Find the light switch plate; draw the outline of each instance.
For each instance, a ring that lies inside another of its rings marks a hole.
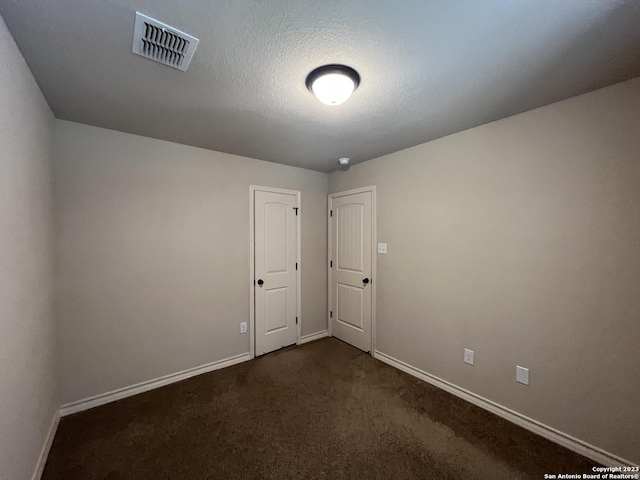
[[[470,365],[474,365],[474,351],[466,348],[464,350],[464,362]]]
[[[242,334],[247,333],[247,322],[241,322],[240,327],[240,333]]]
[[[516,371],[516,381],[525,385],[529,385],[529,369],[519,366],[517,366]]]
[[[386,254],[387,252],[387,243],[378,243],[378,254]]]

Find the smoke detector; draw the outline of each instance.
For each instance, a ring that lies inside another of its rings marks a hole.
[[[179,30],[136,11],[132,52],[139,55],[177,69],[186,71],[198,44],[198,39]]]
[[[350,158],[344,157],[341,158],[340,157],[338,161],[341,166],[345,166],[349,164],[350,160]]]

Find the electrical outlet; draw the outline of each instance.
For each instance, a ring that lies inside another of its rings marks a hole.
[[[241,322],[240,325],[240,333],[242,334],[247,333],[247,330],[248,326],[247,322]]]
[[[516,371],[516,381],[525,385],[529,385],[529,369],[519,366],[517,366]]]
[[[474,351],[466,348],[464,350],[464,362],[470,365],[474,365]]]
[[[387,252],[387,243],[378,243],[378,254],[386,254]]]

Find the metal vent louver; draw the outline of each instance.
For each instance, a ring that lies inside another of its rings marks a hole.
[[[143,14],[136,12],[132,52],[158,62],[180,70],[185,71],[189,65],[199,41],[198,39]]]

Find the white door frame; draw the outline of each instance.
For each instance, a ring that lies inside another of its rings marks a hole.
[[[296,273],[296,315],[298,319],[296,327],[297,336],[296,340],[296,344],[300,344],[301,328],[302,323],[301,308],[301,211],[300,207],[301,203],[301,191],[254,185],[250,185],[250,230],[249,241],[250,275],[249,281],[250,287],[250,316],[248,324],[248,332],[250,339],[250,358],[255,358],[255,282],[255,241],[254,243],[255,228],[254,224],[255,192],[258,191],[295,195],[298,208],[298,213],[296,217],[296,260],[298,267]]]
[[[332,328],[333,318],[330,317],[329,312],[333,310],[332,303],[332,270],[330,263],[333,257],[333,241],[332,237],[333,231],[331,211],[334,198],[365,192],[371,192],[372,196],[372,216],[371,257],[372,279],[370,285],[372,289],[371,322],[371,356],[375,358],[376,346],[376,315],[377,293],[377,225],[376,186],[375,185],[329,194],[327,215],[328,221],[328,255],[327,259],[328,279],[328,308],[327,312],[328,328],[328,335],[332,336]]]

